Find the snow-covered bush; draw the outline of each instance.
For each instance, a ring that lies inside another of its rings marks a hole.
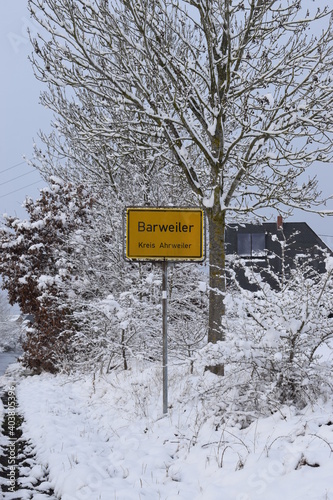
[[[284,403],[292,403],[301,407],[332,390],[331,373],[333,362],[333,290],[332,257],[326,255],[326,272],[321,274],[316,271],[310,261],[303,256],[300,262],[297,258],[283,287],[277,290],[272,289],[265,281],[257,279],[258,291],[251,292],[238,288],[228,295],[226,324],[227,340],[221,345],[218,355],[223,357],[226,369],[226,378],[223,389],[230,388],[230,393],[238,410],[253,412],[262,411],[273,411]]]
[[[188,264],[182,263],[172,265],[169,274],[169,296],[168,313],[169,323],[168,327],[169,347],[170,356],[182,362],[188,361],[192,364],[196,352],[207,343],[208,305],[207,283],[208,277],[201,266],[191,263]]]
[[[288,270],[288,279],[280,280],[281,276],[276,276],[276,282],[285,283],[280,288],[274,289],[248,266],[246,271],[249,279],[251,274],[257,288],[255,292],[242,289],[234,282],[234,287],[229,282],[229,292],[226,298],[227,313],[224,324],[226,340],[215,344],[209,344],[196,353],[195,369],[202,373],[207,365],[212,366],[224,362],[225,377],[216,379],[216,383],[207,391],[203,391],[202,397],[206,402],[212,400],[219,425],[221,421],[246,426],[260,415],[267,415],[279,409],[285,404],[290,404],[300,408],[326,397],[333,392],[333,385],[331,376],[333,364],[333,258],[322,251],[322,258],[326,265],[326,273],[315,271],[311,257],[299,256]],[[216,407],[218,393],[220,404]]]
[[[133,359],[159,360],[162,354],[161,267],[159,263],[141,263],[125,262],[122,253],[122,231],[118,228],[113,237],[109,240],[102,237],[103,225],[94,228],[95,241],[88,246],[83,243],[78,252],[71,254],[82,273],[72,282],[63,284],[72,288],[68,296],[78,324],[78,330],[75,337],[78,341],[76,349],[78,366],[91,368],[91,362],[103,369],[121,366],[127,370]],[[201,266],[181,264],[169,265],[168,319],[169,355],[175,359],[191,361],[194,353],[206,341],[207,301],[206,294],[199,289],[199,283],[203,283]],[[87,229],[82,238],[86,240],[91,229]],[[105,227],[106,218],[102,221]]]

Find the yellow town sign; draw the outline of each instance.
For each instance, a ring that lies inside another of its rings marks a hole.
[[[133,260],[193,260],[200,261],[204,259],[204,215],[203,210],[196,208],[154,208],[132,207],[126,209],[126,258]]]

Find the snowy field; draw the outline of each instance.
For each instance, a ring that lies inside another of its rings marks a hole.
[[[210,373],[192,374],[185,368],[169,367],[169,412],[167,416],[162,415],[162,391],[161,368],[157,365],[98,376],[75,377],[44,374],[40,376],[18,377],[18,365],[12,365],[11,371],[0,379],[2,386],[11,384],[17,378],[16,390],[20,411],[25,420],[23,427],[25,439],[30,439],[39,463],[48,467],[49,479],[57,497],[66,500],[173,500],[177,499],[232,500],[333,500],[333,400],[299,411],[292,407],[284,407],[269,417],[256,419],[249,427],[242,429],[215,416],[220,401],[203,397],[216,384],[216,377]],[[33,467],[30,480],[32,484],[40,472],[40,468]]]

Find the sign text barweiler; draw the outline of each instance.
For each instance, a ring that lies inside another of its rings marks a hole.
[[[151,208],[134,207],[126,209],[126,258],[136,260],[197,260],[199,261],[204,259],[204,215],[202,209],[192,208]]]

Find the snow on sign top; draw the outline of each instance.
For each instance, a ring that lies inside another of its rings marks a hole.
[[[132,260],[169,260],[173,261],[188,260],[201,261],[205,259],[204,250],[204,211],[198,208],[159,208],[131,207],[126,209],[126,258]]]

